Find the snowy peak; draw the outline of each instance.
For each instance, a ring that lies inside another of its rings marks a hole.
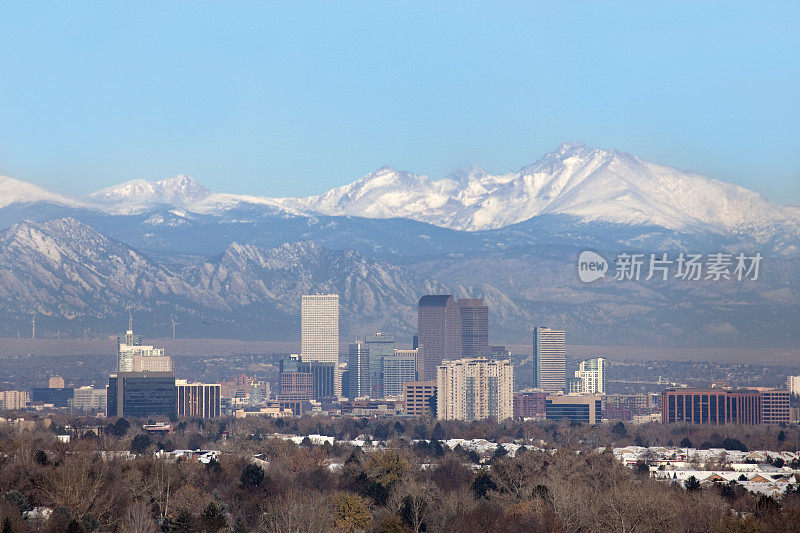
[[[138,212],[157,205],[167,204],[177,207],[186,207],[211,195],[211,191],[188,176],[183,174],[158,181],[134,180],[115,186],[100,190],[89,195],[91,200],[117,212],[128,213]]]
[[[80,202],[47,190],[36,185],[5,176],[0,176],[0,209],[14,203],[24,203],[47,202],[59,205],[75,207],[83,205]]]
[[[519,223],[543,215],[567,215],[586,222],[605,222],[642,226],[657,226],[682,232],[730,234],[742,232],[775,234],[786,231],[792,240],[800,236],[800,209],[771,203],[755,192],[700,175],[653,163],[619,151],[595,148],[579,143],[564,143],[534,163],[513,172],[494,174],[478,167],[467,168],[437,180],[418,174],[382,167],[349,184],[307,198],[275,198],[212,192],[188,176],[182,175],[157,181],[136,180],[95,192],[89,196],[90,204],[82,204],[32,185],[7,178],[0,178],[0,208],[11,203],[41,201],[99,209],[114,214],[136,214],[165,204],[187,212],[241,219],[265,213],[282,216],[303,215],[355,216],[375,219],[406,218],[461,231],[492,230]]]
[[[757,226],[799,226],[796,211],[773,204],[754,192],[696,174],[648,162],[623,152],[590,147],[580,143],[565,143],[535,163],[508,174],[493,175],[477,167],[472,167],[433,182],[426,176],[382,168],[352,183],[318,196],[277,199],[279,205],[293,210],[333,215],[348,215],[372,218],[409,218],[453,229],[470,231],[496,229],[546,214],[561,214],[573,216],[585,221],[598,221],[642,225],[655,225],[677,230],[727,232]]]

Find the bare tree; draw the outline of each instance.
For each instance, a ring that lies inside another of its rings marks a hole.
[[[136,502],[129,507],[126,514],[124,525],[124,531],[127,533],[157,533],[159,530],[157,523],[152,516],[149,507],[143,503]]]

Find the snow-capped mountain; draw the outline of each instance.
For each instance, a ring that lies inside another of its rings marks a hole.
[[[145,180],[134,180],[97,191],[89,195],[89,200],[108,211],[117,213],[126,214],[138,213],[152,207],[165,204],[183,208],[207,198],[212,192],[189,176],[181,175],[153,182]]]
[[[564,214],[578,217],[582,220],[658,226],[676,230],[728,232],[742,227],[787,224],[798,226],[797,210],[773,204],[755,192],[696,174],[648,162],[634,156],[616,151],[591,148],[581,144],[564,144],[536,163],[509,174],[491,175],[475,167],[434,182],[426,176],[382,168],[352,183],[313,197],[276,199],[278,204],[294,210],[334,215],[350,215],[377,218],[404,217],[454,229],[471,231],[500,228],[546,214]]]
[[[356,216],[374,219],[405,218],[460,231],[475,231],[502,228],[545,215],[566,215],[581,221],[660,227],[685,233],[752,234],[762,241],[785,233],[793,240],[800,238],[800,207],[776,205],[755,192],[700,175],[645,161],[633,155],[573,143],[564,144],[535,163],[512,173],[493,175],[475,166],[435,181],[425,175],[381,168],[347,185],[308,198],[283,198],[225,193],[214,193],[188,176],[181,175],[159,181],[136,180],[92,193],[85,201],[79,202],[9,178],[0,178],[0,208],[15,203],[47,202],[62,205],[88,207],[111,214],[138,214],[167,205],[193,213],[224,217],[235,211],[238,221],[243,210],[290,215]]]
[[[15,203],[24,204],[28,204],[40,202],[45,202],[57,205],[75,207],[85,206],[86,204],[59,194],[52,192],[33,184],[5,176],[0,176],[0,209]]]

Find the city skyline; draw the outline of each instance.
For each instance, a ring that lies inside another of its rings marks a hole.
[[[0,264],[0,530],[7,532],[176,531],[451,532],[792,531],[800,529],[800,113],[800,4],[783,0],[766,3],[450,3],[195,3],[173,2],[46,4],[35,1],[4,6],[0,27]]]

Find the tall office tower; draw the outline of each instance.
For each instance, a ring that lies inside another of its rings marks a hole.
[[[533,387],[549,392],[564,390],[566,385],[565,374],[565,362],[566,354],[565,331],[561,330],[554,330],[544,327],[535,327],[533,331]]]
[[[437,368],[437,418],[448,420],[477,420],[490,418],[499,421],[513,416],[513,392],[514,386],[513,367],[509,361],[490,361],[485,358],[466,358],[458,360],[445,362]]]
[[[339,349],[339,294],[324,294],[322,295],[303,295],[301,302],[301,355],[304,361],[316,361],[334,363],[336,368],[334,386],[334,394],[340,398],[342,393],[341,376],[338,365]]]
[[[488,357],[490,353],[488,341],[488,331],[489,319],[488,308],[484,303],[483,299],[461,299],[457,301],[460,311],[460,329],[461,357]]]
[[[426,295],[419,300],[418,309],[418,345],[423,351],[420,380],[429,381],[435,380],[437,375],[436,367],[446,360],[455,360],[461,357],[461,319],[459,305],[452,295]]]
[[[394,350],[392,354],[383,358],[384,369],[382,374],[383,378],[383,390],[386,397],[399,397],[403,391],[403,383],[417,380],[417,374],[416,370],[418,357],[418,350]],[[372,353],[370,350],[370,359]]]
[[[65,388],[65,382],[63,378],[59,376],[51,376],[48,381],[48,388]]]
[[[583,394],[602,394],[606,392],[606,359],[602,357],[598,357],[579,362],[579,368],[574,375],[579,381],[579,389],[577,392]]]
[[[373,335],[366,335],[365,340],[369,352],[370,380],[370,398],[384,398],[383,383],[384,358],[392,356],[394,352],[395,342],[394,336],[380,333]]]
[[[349,351],[348,368],[350,383],[349,390],[350,398],[353,399],[368,396],[370,392],[370,382],[369,349],[364,341],[357,339],[354,343],[349,344]]]
[[[131,321],[129,321],[129,328],[125,334],[117,337],[118,347],[118,359],[117,372],[123,372],[146,371],[172,371],[172,366],[171,358],[165,356],[163,348],[156,348],[142,344],[142,337],[134,334]],[[144,360],[151,357],[161,358],[161,360]],[[136,358],[141,358],[137,362]]]

